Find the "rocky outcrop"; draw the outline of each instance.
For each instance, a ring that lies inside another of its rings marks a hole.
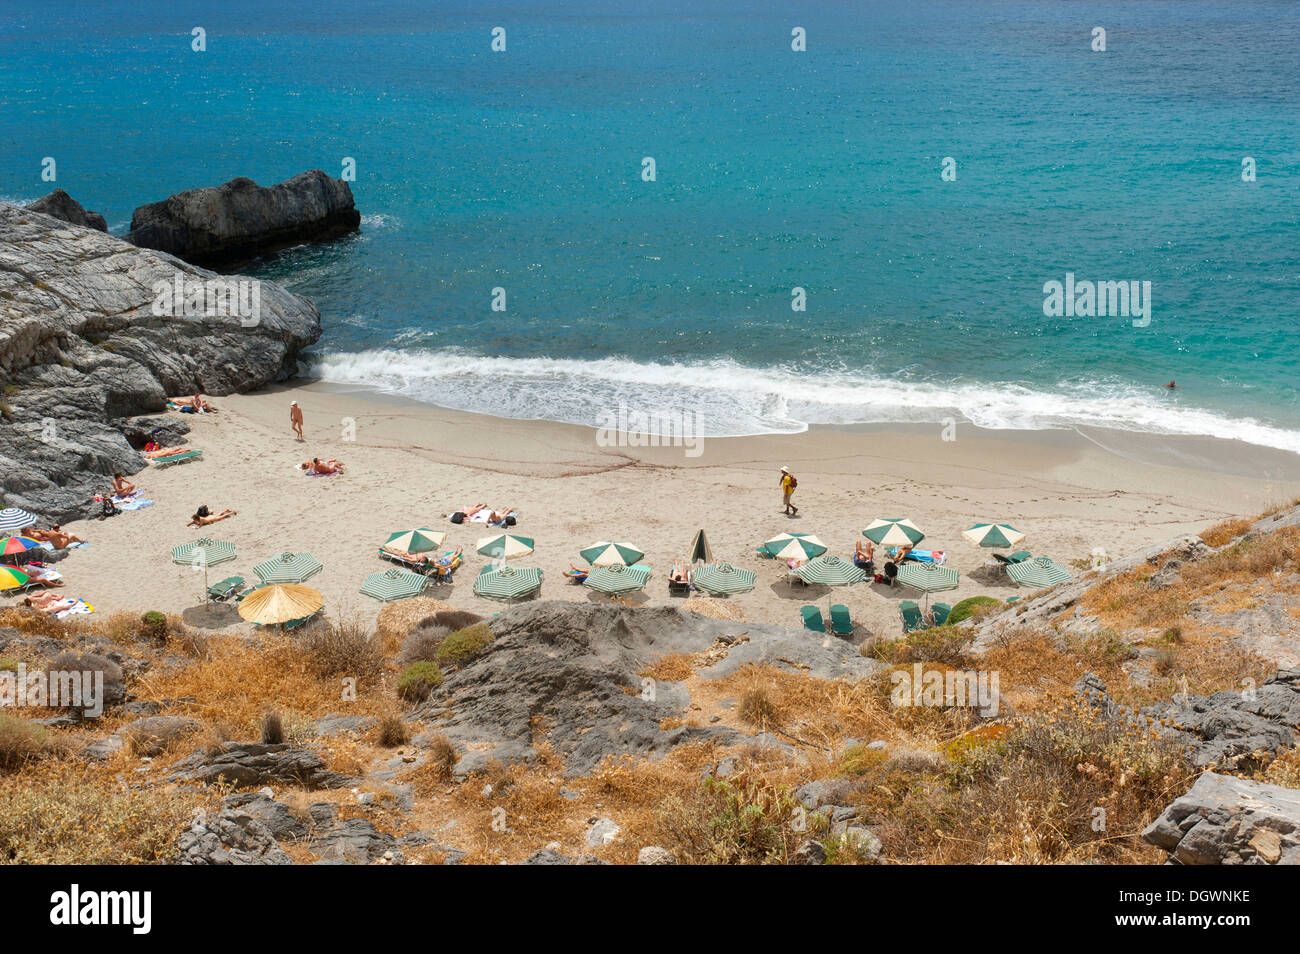
[[[199,816],[180,835],[177,842],[178,856],[176,863],[183,865],[291,865],[292,861],[279,845],[268,828],[254,816],[236,807],[226,807],[214,816]]]
[[[87,210],[83,207],[65,191],[61,189],[56,189],[50,194],[31,203],[27,210],[51,216],[69,224],[92,229],[102,232],[107,232],[107,223],[102,215]]]
[[[313,169],[271,187],[259,187],[251,178],[239,177],[218,187],[189,190],[135,210],[127,240],[138,246],[167,252],[192,263],[207,265],[230,264],[284,247],[333,238],[358,229],[361,220],[348,184]]]
[[[241,280],[195,268],[167,255],[137,249],[114,237],[71,225],[28,209],[0,203],[0,446],[0,506],[19,506],[51,521],[64,521],[89,514],[93,495],[106,487],[105,474],[138,472],[146,464],[123,434],[148,428],[137,416],[163,412],[167,395],[201,392],[216,395],[252,390],[295,373],[298,353],[321,336],[319,313],[311,303],[269,282],[246,283],[244,302],[219,295]],[[178,283],[190,306],[173,300]]]
[[[1300,864],[1300,790],[1207,772],[1199,777],[1190,791],[1170,804],[1158,819],[1141,834],[1144,840],[1170,852],[1170,862],[1185,865]]]
[[[634,608],[610,605],[543,602],[515,607],[490,620],[494,641],[464,667],[449,674],[415,716],[436,725],[454,742],[473,747],[464,753],[454,769],[459,776],[483,769],[490,760],[530,760],[535,754],[533,743],[538,723],[547,726],[549,743],[566,758],[569,775],[588,773],[609,755],[659,756],[682,742],[707,738],[726,745],[745,738],[729,728],[684,725],[664,730],[664,720],[680,718],[691,702],[685,687],[663,682],[652,684],[638,674],[653,660],[670,653],[694,653],[717,648],[717,661],[699,671],[704,678],[718,678],[748,663],[766,663],[827,678],[868,674],[878,665],[836,641],[830,645],[805,631],[709,619],[672,608]]]
[[[351,783],[353,779],[329,770],[321,758],[313,752],[286,744],[226,743],[213,750],[200,750],[177,762],[169,778],[174,781],[196,781],[210,784],[223,780],[238,787],[264,786],[270,783],[286,783],[310,789],[336,787]]]

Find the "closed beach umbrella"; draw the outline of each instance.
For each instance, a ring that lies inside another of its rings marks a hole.
[[[323,570],[323,565],[308,553],[298,553],[286,552],[254,566],[252,571],[265,583],[301,583]]]
[[[833,586],[850,584],[862,581],[866,575],[863,570],[850,561],[833,555],[824,555],[811,560],[796,569],[795,573],[806,582]]]
[[[446,533],[439,531],[434,531],[423,528],[395,532],[387,538],[385,546],[391,549],[411,553],[421,553],[433,551],[439,548],[446,538]]]
[[[394,567],[388,570],[368,575],[365,579],[359,592],[382,602],[387,602],[414,597],[422,594],[428,583],[428,577],[403,568]]]
[[[796,559],[807,560],[824,554],[828,548],[815,534],[800,534],[782,533],[764,543],[761,548],[775,558],[786,560]]]
[[[907,562],[898,568],[897,581],[901,584],[922,591],[925,596],[925,605],[928,610],[928,597],[930,593],[954,589],[958,586],[958,574],[954,569],[931,563],[917,563]]]
[[[1066,569],[1049,558],[1037,557],[1007,567],[1008,574],[1020,585],[1037,588],[1046,588],[1072,579],[1072,574]]]
[[[6,565],[0,567],[0,590],[6,590],[20,588],[29,582],[30,576],[16,567]]]
[[[1024,540],[1025,534],[1006,524],[990,523],[977,523],[963,532],[963,536],[972,543],[978,546],[988,548],[1009,548]]]
[[[238,613],[244,619],[260,625],[277,625],[307,618],[320,611],[324,604],[323,595],[313,588],[294,584],[276,584],[259,587],[246,595],[238,605]]]
[[[499,534],[480,538],[476,544],[476,549],[479,554],[496,559],[512,559],[532,553],[534,548],[534,539],[510,534]]]
[[[596,591],[612,595],[631,592],[643,588],[649,580],[651,571],[647,568],[616,564],[612,565],[596,567],[588,575],[583,585]]]
[[[529,595],[540,589],[543,575],[540,569],[532,567],[504,567],[485,567],[476,579],[473,585],[474,592],[481,597],[506,601]]]
[[[753,571],[736,567],[728,563],[702,565],[693,572],[691,578],[696,587],[715,595],[727,595],[748,592],[755,588],[757,576]]]
[[[638,563],[645,555],[643,551],[629,543],[617,543],[605,541],[601,541],[584,548],[579,551],[582,558],[595,567],[599,567],[620,565],[627,566]]]
[[[692,542],[688,557],[688,562],[695,563],[700,562],[708,564],[712,562],[711,549],[704,530],[700,529],[696,534]]]
[[[36,523],[36,518],[28,512],[20,508],[13,507],[0,510],[0,533],[7,533],[29,527]]]
[[[880,545],[900,547],[913,546],[921,541],[925,535],[909,518],[878,518],[863,530],[863,536]]]

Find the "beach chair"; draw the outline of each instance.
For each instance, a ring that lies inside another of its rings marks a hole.
[[[810,605],[806,605],[801,608],[801,613],[805,629],[810,631],[824,634],[826,630],[822,614],[817,606]]]
[[[691,589],[691,584],[690,580],[691,574],[690,570],[683,561],[677,561],[673,565],[670,571],[670,576],[668,580],[668,591],[670,596],[689,596]],[[678,570],[679,566],[685,569],[686,580],[674,580],[671,575]]]
[[[937,602],[932,605],[931,611],[932,625],[937,627],[945,625],[951,612],[951,606],[945,603]]]
[[[232,576],[210,586],[207,590],[207,599],[212,602],[224,602],[233,597],[238,601],[245,584],[245,578],[238,576]]]
[[[904,633],[909,633],[926,628],[919,605],[912,601],[902,601],[899,606],[903,629]]]
[[[437,559],[427,564],[438,581],[444,583],[451,583],[455,572],[463,563],[461,550],[448,551]]]
[[[589,574],[589,570],[575,570],[572,569],[564,571],[563,576],[575,585],[580,585],[584,583]]]
[[[189,451],[179,454],[173,455],[166,457],[152,458],[152,463],[158,466],[164,466],[181,463],[203,457],[203,451]]]
[[[852,636],[854,627],[847,606],[840,604],[830,606],[831,632],[836,635],[843,637]]]
[[[993,553],[994,559],[1004,565],[1019,563],[1032,558],[1032,554],[1028,551],[1017,551],[1007,556],[997,553]]]
[[[412,561],[381,546],[378,552],[380,558],[390,561],[415,572],[427,575],[434,570],[434,561]]]

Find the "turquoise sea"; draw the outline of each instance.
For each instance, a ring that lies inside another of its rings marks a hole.
[[[55,157],[58,185],[124,232],[134,206],[244,174],[266,185],[315,166],[337,175],[352,156],[363,231],[342,241],[286,251],[245,268],[315,299],[326,323],[309,372],[333,381],[375,385],[428,402],[492,414],[593,423],[600,407],[693,408],[710,435],[802,430],[811,423],[966,419],[987,427],[1105,426],[1157,432],[1221,435],[1300,453],[1300,5],[1290,0],[1144,0],[1090,3],[1037,0],[845,0],[812,4],[741,0],[439,2],[318,0],[312,3],[83,0],[43,3],[0,1],[0,198],[28,202],[53,188],[40,178],[42,158]],[[1043,285],[1070,272],[1079,280],[1151,282],[1151,318],[1045,316]],[[492,28],[505,28],[506,50],[492,52]],[[791,310],[793,288],[806,290],[806,311]],[[807,50],[791,50],[793,28],[805,29]],[[1106,51],[1093,51],[1093,27],[1106,29]],[[206,51],[191,49],[193,28],[206,30]],[[956,160],[956,181],[940,177],[945,156]],[[643,158],[654,157],[656,181],[642,180]],[[1243,158],[1254,159],[1257,180],[1242,181]],[[492,311],[493,288],[505,289],[506,310]]]

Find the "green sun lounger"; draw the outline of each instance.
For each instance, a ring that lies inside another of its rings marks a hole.
[[[1032,558],[1032,554],[1028,551],[1018,551],[1006,556],[996,553],[993,554],[994,559],[1003,564],[1012,564],[1019,563]]]
[[[822,633],[826,632],[824,621],[818,606],[806,605],[801,608],[802,617],[805,629],[813,632]]]
[[[932,607],[932,615],[933,625],[937,627],[945,625],[951,612],[951,605],[940,602],[935,602]]]
[[[848,607],[840,604],[830,606],[831,632],[838,636],[846,637],[853,635],[853,625]]]
[[[208,599],[215,602],[223,602],[234,596],[238,596],[245,583],[245,578],[238,576],[232,576],[210,586],[207,591]]]
[[[906,634],[926,628],[918,603],[912,601],[902,601],[899,606],[903,629]]]
[[[153,458],[152,460],[155,465],[163,466],[180,463],[202,457],[203,451],[189,451],[187,452],[166,457]]]

